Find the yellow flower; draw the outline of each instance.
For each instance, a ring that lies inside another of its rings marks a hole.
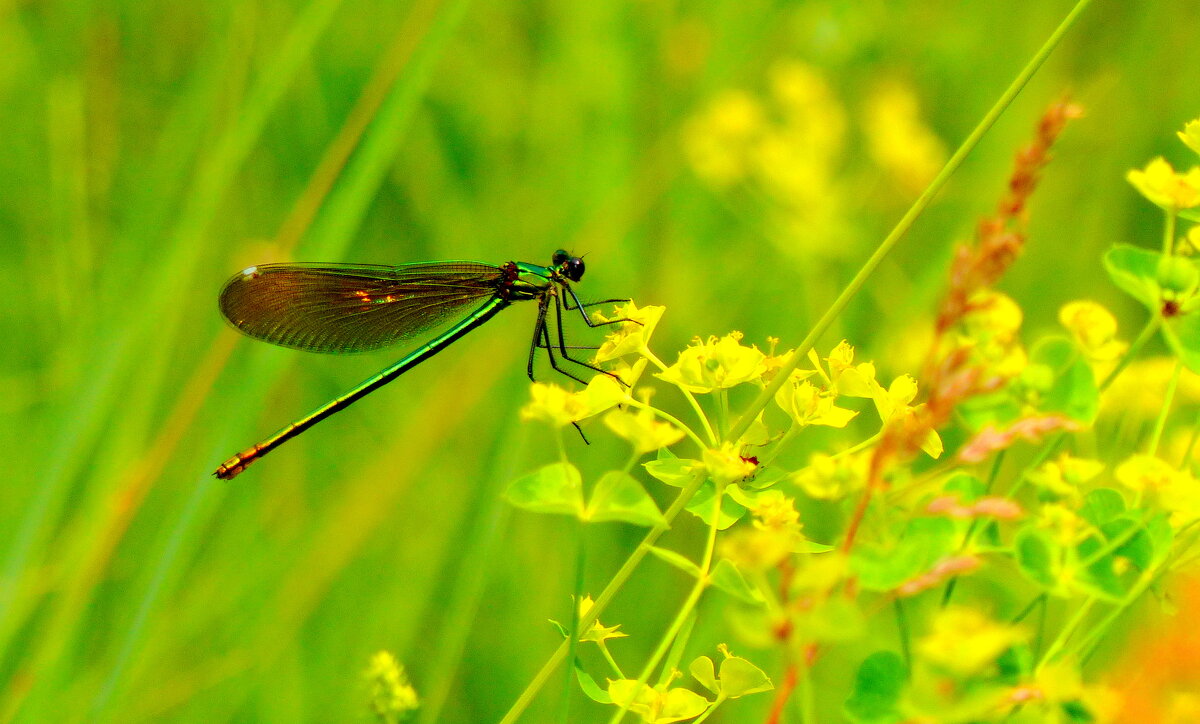
[[[1117,320],[1105,307],[1095,302],[1083,300],[1067,303],[1059,311],[1059,321],[1072,335],[1086,357],[1094,361],[1110,361],[1119,357],[1128,346],[1117,339]]]
[[[726,91],[715,98],[705,110],[685,124],[682,134],[684,152],[696,174],[703,179],[716,185],[725,186],[741,181],[748,174],[747,159],[749,149],[762,132],[765,124],[765,114],[760,104],[754,97],[742,91]]]
[[[977,610],[952,606],[942,610],[934,619],[931,632],[917,643],[916,649],[924,660],[949,673],[965,678],[981,673],[988,669],[1005,650],[1025,639],[1026,635],[1017,628],[993,621]]]
[[[1019,305],[1007,295],[993,290],[983,290],[972,295],[968,302],[969,310],[964,317],[964,324],[971,338],[982,340],[994,340],[1005,344],[1014,339],[1019,331],[1023,320],[1023,313]]]
[[[1116,480],[1133,491],[1155,491],[1168,487],[1180,473],[1167,463],[1153,456],[1141,454],[1135,454],[1118,465],[1115,472]]]
[[[526,421],[542,421],[556,427],[562,427],[594,415],[627,400],[627,391],[615,380],[605,374],[596,374],[583,391],[571,393],[558,385],[534,382],[531,386],[531,402],[521,409],[520,418]]]
[[[742,457],[737,447],[733,443],[725,442],[720,448],[706,449],[703,453],[702,459],[710,477],[718,487],[744,479],[755,472],[755,464]]]
[[[1015,377],[1027,366],[1027,357],[1018,340],[1018,333],[1023,320],[1022,309],[1008,296],[992,290],[986,290],[973,295],[969,301],[969,311],[964,315],[963,322],[969,342],[973,347],[973,354],[990,373],[1003,378]]]
[[[930,130],[921,117],[918,100],[911,88],[895,82],[878,86],[867,100],[864,123],[869,153],[876,163],[891,174],[908,191],[920,191],[938,172],[946,160],[946,150],[941,140]]]
[[[788,383],[783,385],[775,395],[775,402],[800,426],[819,425],[840,428],[845,426],[859,413],[835,406],[836,393],[824,391],[805,380],[806,373],[794,373]]]
[[[1046,490],[1059,496],[1078,503],[1082,498],[1081,486],[1099,474],[1104,468],[1103,464],[1094,460],[1073,457],[1066,453],[1062,453],[1057,460],[1048,462],[1030,474],[1030,480]]]
[[[373,655],[364,674],[370,688],[370,707],[381,721],[394,722],[404,719],[419,706],[419,699],[416,691],[409,682],[403,667],[391,652],[381,651]]]
[[[1132,490],[1154,495],[1163,508],[1172,513],[1171,523],[1178,525],[1200,518],[1200,483],[1189,472],[1177,469],[1155,457],[1140,454],[1131,456],[1119,465],[1115,472],[1116,480]]]
[[[1200,153],[1200,119],[1189,121],[1185,126],[1184,131],[1176,133],[1180,139],[1190,148],[1195,152]]]
[[[873,398],[883,390],[876,380],[876,370],[873,363],[867,362],[853,365],[854,348],[844,339],[830,354],[826,359],[829,369],[829,376],[838,394],[862,398]]]
[[[640,354],[646,347],[666,307],[661,306],[651,306],[639,308],[632,301],[622,305],[615,306],[612,318],[598,313],[591,315],[598,321],[608,321],[612,319],[625,319],[630,320],[619,325],[616,331],[610,333],[597,351],[594,360],[597,364],[632,354]]]
[[[747,572],[760,572],[772,569],[784,560],[793,555],[804,539],[798,530],[787,529],[783,530],[765,529],[753,527],[739,527],[722,537],[719,545],[720,555],[734,563],[741,570]]]
[[[788,528],[799,529],[799,515],[794,506],[794,499],[787,497],[781,492],[777,490],[766,490],[757,497],[750,510],[755,519],[755,526],[767,529],[783,529]]]
[[[898,422],[917,413],[923,406],[910,404],[918,392],[916,380],[908,375],[902,375],[894,379],[886,390],[876,381],[874,364],[868,363],[852,365],[853,349],[844,341],[834,351],[828,359],[832,378],[839,393],[853,397],[863,397],[872,399],[882,422],[887,423],[894,419]],[[921,449],[933,458],[941,457],[944,447],[939,435],[935,430],[928,430],[921,444]]]
[[[1174,210],[1190,208],[1200,205],[1200,168],[1194,167],[1183,174],[1178,174],[1165,159],[1159,157],[1149,162],[1143,170],[1131,170],[1127,175],[1127,179],[1143,196],[1156,205],[1166,210]]]
[[[630,442],[638,454],[643,454],[674,444],[683,438],[685,433],[669,423],[657,420],[651,410],[642,408],[635,412],[627,410],[614,410],[604,417],[604,423],[620,437]]]
[[[620,624],[610,627],[603,626],[597,619],[592,624],[587,631],[580,634],[579,641],[586,641],[595,642],[602,645],[605,640],[615,638],[625,637],[629,635],[618,631]],[[578,609],[578,614],[581,619],[585,616],[594,604],[593,599],[589,596],[584,596],[579,600]]]
[[[867,457],[852,455],[832,456],[816,452],[810,458],[809,465],[793,474],[790,479],[811,498],[822,500],[838,500],[865,487]]]
[[[1186,243],[1181,244],[1177,249],[1177,253],[1190,255],[1194,256],[1200,249],[1200,225],[1195,225],[1188,229],[1185,239]]]
[[[1062,546],[1072,546],[1079,542],[1081,538],[1087,534],[1090,524],[1077,515],[1072,508],[1060,503],[1049,503],[1042,506],[1038,516],[1038,527],[1051,533],[1056,541]]]
[[[649,724],[668,724],[695,718],[708,709],[709,701],[685,688],[669,688],[669,683],[661,684],[658,688],[645,684],[639,685],[633,678],[608,681],[608,693],[613,703],[619,706],[625,706]]]
[[[696,340],[679,355],[677,362],[656,376],[693,393],[705,393],[759,380],[764,370],[765,355],[754,346],[747,347],[740,344],[741,332],[733,332],[721,338],[711,336],[705,341]]]

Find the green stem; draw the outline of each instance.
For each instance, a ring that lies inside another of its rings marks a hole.
[[[579,626],[580,614],[580,602],[583,596],[584,574],[586,559],[586,535],[587,525],[582,521],[575,521],[578,530],[577,541],[576,572],[573,596],[570,603],[570,612],[567,645],[568,643],[567,658],[568,664],[565,668],[563,696],[559,720],[563,724],[567,724],[571,721],[570,714],[571,695],[574,690],[574,667],[577,646],[581,630]]]
[[[717,412],[718,432],[722,439],[729,439],[726,434],[729,422],[729,412],[728,389],[719,389],[714,396],[717,404]]]
[[[666,412],[647,404],[632,399],[628,399],[625,404],[638,409],[644,409],[665,420],[676,426],[686,434],[697,446],[701,451],[711,447],[704,443],[692,429],[673,416]]]
[[[699,717],[695,719],[693,724],[701,724],[717,709],[719,705],[725,701],[725,697],[720,695],[718,696]]]
[[[790,358],[729,431],[729,439],[738,439],[747,430],[757,414],[766,407],[799,364],[862,288],[869,277],[893,249],[999,117],[1009,106],[1059,43],[1065,34],[1092,0],[1079,0],[1072,9],[1018,74],[1000,97],[961,144],[938,174],[924,190],[805,337]]]
[[[725,486],[717,484],[714,499],[713,521],[710,525],[700,568],[701,573],[684,603],[643,669],[633,689],[635,693],[611,718],[609,724],[618,724],[623,720],[641,687],[646,684],[654,670],[670,648],[674,640],[692,613],[705,589],[709,584],[709,574],[715,549],[715,543],[720,517],[720,506]]]
[[[608,649],[604,641],[600,640],[597,645],[601,651],[603,656],[610,666],[618,679],[622,679],[626,678],[624,674]]]
[[[1163,253],[1166,257],[1172,255],[1174,251],[1174,243],[1177,215],[1177,211],[1173,209],[1166,209],[1165,212],[1166,217],[1164,226]]]
[[[1062,630],[1040,660],[1037,668],[1040,669],[1053,660],[1064,647],[1067,641],[1086,618],[1096,601],[1095,597],[1089,596]]]
[[[715,447],[717,443],[717,438],[703,410],[695,396],[688,390],[682,387],[678,387],[698,417],[709,441],[708,445],[701,445],[701,449],[708,447]],[[641,352],[643,356],[662,371],[668,369],[665,364],[647,348],[643,347]]]
[[[799,685],[800,691],[801,713],[801,724],[812,724],[817,721],[815,714],[815,702],[811,676],[811,671],[812,667],[809,662],[805,661],[801,668]]]
[[[1117,365],[1099,385],[1098,392],[1103,393],[1136,356],[1141,349],[1159,328],[1162,320],[1160,315],[1154,314],[1139,333]]]
[[[1197,441],[1200,436],[1200,412],[1198,412],[1196,420],[1193,422],[1192,429],[1187,448],[1180,463],[1180,467],[1186,469],[1190,468],[1194,450],[1196,446]]]
[[[1174,370],[1166,391],[1160,412],[1157,418],[1149,445],[1148,454],[1152,456],[1156,455],[1173,401],[1180,379],[1183,367],[1182,362],[1177,359]]]
[[[663,516],[663,520],[651,529],[606,586],[587,613],[581,617],[578,624],[584,631],[593,624],[609,605],[656,542],[670,527],[671,523],[682,511],[706,479],[704,472],[699,472],[677,496]],[[550,656],[501,720],[501,724],[512,724],[521,716],[555,670],[566,659],[569,647],[567,641],[563,641]]]
[[[907,671],[911,672],[913,664],[912,661],[910,641],[910,632],[906,615],[903,605],[903,601],[899,598],[893,598],[893,607],[895,615],[901,651]]]

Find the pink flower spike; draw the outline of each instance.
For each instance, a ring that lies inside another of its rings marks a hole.
[[[1019,438],[1035,443],[1044,435],[1055,430],[1072,431],[1080,429],[1080,424],[1062,415],[1048,415],[1026,418],[1018,421],[1006,429],[1001,430],[989,425],[980,432],[959,451],[959,459],[967,463],[976,463],[985,460],[990,454],[1008,448]]]

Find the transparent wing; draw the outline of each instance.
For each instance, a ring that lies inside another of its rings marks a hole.
[[[350,353],[376,349],[395,344],[438,325],[491,297],[503,282],[503,268],[478,262],[430,262],[396,266],[306,263],[268,264],[247,268],[230,279],[219,294],[219,309],[238,330],[256,339],[301,350],[330,353]]]

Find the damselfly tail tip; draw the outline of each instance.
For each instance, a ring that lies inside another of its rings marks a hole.
[[[229,459],[217,467],[213,474],[217,478],[223,480],[231,480],[242,472],[247,466],[249,461],[244,460],[240,455]]]

